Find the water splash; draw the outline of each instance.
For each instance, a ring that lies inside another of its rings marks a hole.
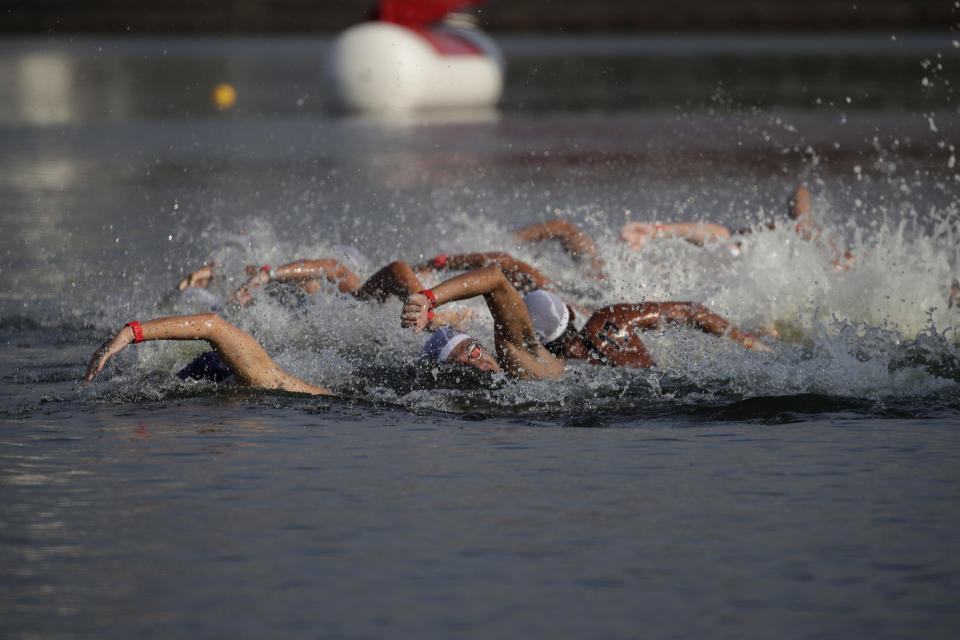
[[[429,246],[398,247],[393,255],[361,244],[358,249],[371,259],[359,276],[365,279],[389,255],[415,261],[432,256],[434,249],[449,252],[504,249],[544,270],[572,302],[593,307],[620,301],[689,300],[701,302],[746,328],[775,328],[782,337],[770,340],[772,354],[750,353],[725,340],[673,328],[648,334],[646,341],[659,366],[649,371],[611,370],[574,363],[571,375],[554,382],[514,382],[501,378],[470,380],[451,372],[424,371],[415,357],[424,338],[398,329],[399,300],[377,306],[329,290],[290,305],[292,297],[257,291],[256,304],[242,310],[226,306],[222,314],[254,335],[283,367],[297,376],[324,384],[361,400],[403,405],[411,410],[510,415],[588,415],[644,406],[684,406],[793,395],[863,398],[879,403],[892,399],[956,393],[960,379],[960,311],[948,305],[949,287],[957,261],[957,204],[894,216],[888,209],[842,208],[838,199],[820,198],[820,216],[828,230],[856,257],[848,270],[834,269],[830,247],[799,239],[786,217],[772,216],[778,227],[740,236],[741,256],[735,259],[724,243],[700,248],[678,240],[660,240],[635,253],[621,246],[611,225],[589,206],[576,211],[584,228],[591,230],[607,263],[608,281],[598,282],[584,278],[577,265],[553,245],[517,246],[510,238],[511,228],[485,216],[451,208]],[[244,280],[242,264],[280,264],[294,257],[317,258],[333,254],[342,238],[313,233],[290,236],[264,217],[253,216],[204,233],[200,239],[228,277],[215,282],[210,291],[221,300]],[[169,343],[144,345],[114,364],[113,381],[90,394],[109,397],[120,388],[137,388],[149,398],[214,390],[207,384],[178,382],[172,375],[204,347]],[[129,318],[206,311],[210,303],[201,296],[164,293],[112,298],[105,303]],[[483,303],[472,301],[479,317],[471,331],[492,347],[492,325]]]

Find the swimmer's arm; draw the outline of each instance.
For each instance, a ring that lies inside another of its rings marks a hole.
[[[638,304],[625,303],[613,305],[597,312],[594,317],[609,317],[621,326],[635,328],[645,331],[657,330],[668,324],[692,327],[707,333],[732,340],[747,348],[759,351],[770,351],[767,346],[750,333],[744,331],[721,316],[711,311],[702,304],[690,302],[649,302]]]
[[[473,270],[492,265],[498,266],[507,278],[516,289],[525,293],[538,289],[547,289],[554,292],[555,288],[549,279],[539,270],[525,262],[516,258],[505,252],[480,252],[447,256],[445,261],[442,265],[437,259],[419,266],[418,269],[428,269]]]
[[[796,188],[788,202],[790,217],[797,221],[795,227],[795,232],[805,240],[822,244],[824,239],[827,245],[833,254],[832,266],[835,271],[846,270],[851,268],[856,259],[849,251],[843,251],[834,236],[826,231],[822,225],[816,220],[813,213],[810,193],[805,187],[801,186]]]
[[[514,232],[512,236],[514,240],[520,243],[538,242],[548,240],[558,240],[566,253],[579,262],[583,262],[587,264],[592,275],[600,278],[604,277],[603,270],[604,263],[600,256],[595,244],[588,235],[569,222],[559,219],[555,219],[526,227]]]
[[[720,224],[705,222],[688,222],[661,224],[654,224],[639,222],[629,222],[621,229],[621,238],[627,242],[633,249],[639,249],[649,240],[660,237],[667,238],[680,238],[697,245],[728,238],[732,235],[728,228]]]
[[[325,395],[333,393],[327,389],[301,380],[287,373],[280,368],[253,337],[214,314],[199,314],[195,315],[161,318],[141,323],[143,341],[160,340],[203,340],[209,343],[223,362],[230,368],[240,384],[268,389],[280,389],[294,392]],[[113,338],[102,345],[93,355],[82,384],[86,385],[101,371],[108,360],[135,341],[135,335],[132,327],[124,327]]]
[[[270,279],[282,282],[299,282],[324,279],[331,284],[337,284],[340,292],[345,293],[353,293],[361,287],[359,278],[344,265],[333,259],[326,258],[315,260],[299,260],[277,267],[272,273],[268,274]]]
[[[493,317],[496,347],[501,366],[513,377],[529,379],[560,377],[564,372],[564,366],[539,343],[529,313],[520,296],[497,266],[487,266],[450,279],[432,289],[437,306],[453,301],[483,295]],[[407,298],[401,317],[401,326],[412,327],[417,333],[426,326],[430,305],[426,296],[420,292]]]
[[[324,279],[330,283],[338,285],[338,289],[344,293],[355,293],[360,287],[359,278],[338,261],[331,259],[320,259],[316,260],[299,260],[279,266],[271,272],[265,268],[255,271],[248,282],[239,288],[228,298],[228,302],[235,302],[242,307],[252,301],[252,292],[271,281],[299,283],[306,293],[311,294],[315,293],[321,289],[320,280]]]

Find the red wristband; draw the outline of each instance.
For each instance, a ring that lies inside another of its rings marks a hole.
[[[269,272],[270,270],[270,266],[268,265],[264,265],[260,267],[259,271],[265,271]]]
[[[448,258],[446,254],[441,253],[434,258],[434,264],[435,268],[440,269],[444,268],[447,264]]]
[[[131,327],[134,333],[134,343],[139,343],[143,341],[143,336],[142,329],[140,323],[136,321],[133,321],[126,324],[125,327]]]
[[[433,310],[436,305],[436,296],[430,289],[426,289],[419,292],[425,296],[430,302],[430,306],[427,313],[428,323],[432,320],[435,314]]]
[[[434,293],[429,289],[425,289],[418,292],[426,297],[427,297],[430,302],[430,308],[433,309],[436,305],[436,297]]]

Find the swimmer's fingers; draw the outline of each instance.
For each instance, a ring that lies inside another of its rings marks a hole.
[[[413,328],[414,332],[418,333],[428,325],[428,311],[424,308],[408,309],[406,306],[401,316],[401,326],[407,328]]]
[[[109,357],[107,354],[108,341],[101,345],[93,355],[89,364],[86,374],[81,382],[82,386],[86,386],[90,382],[91,382],[95,375],[101,371],[106,362]]]
[[[424,294],[417,293],[410,295],[406,300],[401,315],[401,326],[413,328],[414,332],[418,333],[428,325],[429,319],[430,303]]]
[[[113,338],[102,344],[93,355],[82,383],[84,387],[102,370],[106,363],[111,357],[125,348],[133,340],[127,335],[133,333],[131,329],[125,327]]]

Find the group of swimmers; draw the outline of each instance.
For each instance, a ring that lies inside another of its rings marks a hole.
[[[556,287],[536,268],[502,251],[439,256],[420,265],[392,262],[363,282],[342,263],[332,259],[297,260],[273,269],[266,266],[249,269],[249,279],[227,301],[242,306],[253,300],[253,290],[273,282],[296,284],[299,295],[312,295],[332,283],[341,293],[382,302],[394,295],[403,301],[400,325],[417,333],[425,330],[433,332],[421,351],[421,359],[462,365],[504,374],[513,379],[547,379],[561,377],[567,370],[565,361],[581,359],[591,364],[625,367],[650,367],[654,363],[639,334],[669,325],[687,326],[737,342],[750,350],[770,350],[761,340],[695,302],[648,302],[615,304],[592,311],[563,301]],[[213,349],[196,360],[179,373],[181,378],[223,379],[231,374],[238,385],[312,394],[332,394],[329,389],[304,381],[282,370],[252,336],[212,312],[128,323],[94,353],[82,384],[88,384],[111,358],[132,343],[155,340],[205,340]],[[590,237],[565,221],[553,220],[514,232],[517,242],[558,241],[591,278],[604,278],[604,263]],[[730,241],[734,234],[724,226],[705,223],[646,224],[629,222],[620,233],[625,241],[636,248],[657,237],[683,238],[698,244],[714,241]],[[483,296],[494,322],[494,352],[461,329],[468,318],[463,312],[439,311],[445,304]],[[792,196],[790,211],[798,234],[809,240],[822,241],[823,230],[812,217],[808,190],[801,187]],[[178,285],[181,290],[206,287],[215,275],[212,264],[190,274]],[[431,288],[424,287],[419,277],[429,271],[463,271]],[[836,268],[846,268],[850,256],[837,253]],[[578,312],[588,319],[579,330],[575,323]]]

